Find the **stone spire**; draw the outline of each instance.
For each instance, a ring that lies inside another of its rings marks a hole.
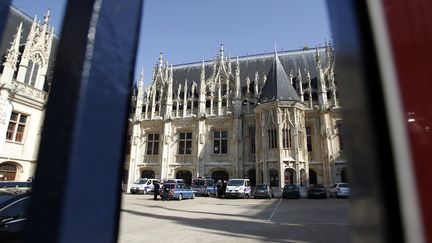
[[[259,84],[258,86],[259,80],[259,76],[258,72],[255,72],[254,87],[254,93],[255,97],[258,97],[259,92],[258,88],[259,90]]]
[[[240,99],[241,98],[240,87],[240,68],[239,59],[237,55],[236,62],[235,79],[235,97],[236,99]]]
[[[228,74],[229,77],[232,73],[231,60],[231,55],[229,52],[228,56],[228,60],[227,67],[228,65],[227,69],[229,70],[227,70]]]
[[[316,62],[317,76],[318,94],[318,98],[320,109],[323,110],[327,107],[327,90],[325,80],[324,73],[321,62],[320,57],[320,55],[317,46],[316,51]]]
[[[171,64],[169,75],[167,82],[168,86],[167,91],[166,108],[165,112],[165,117],[166,119],[171,117],[171,114],[173,102],[173,96],[172,98],[173,90],[173,68]]]
[[[203,59],[201,67],[200,84],[200,93],[203,93],[205,96],[205,84],[206,86],[205,81],[205,64]]]
[[[136,100],[135,119],[135,121],[140,121],[141,119],[142,110],[144,94],[143,81],[144,83],[144,74],[143,67],[141,70],[140,77],[138,81],[137,89],[138,89]]]
[[[11,43],[11,47],[7,50],[5,58],[6,59],[2,66],[4,66],[3,73],[0,79],[0,84],[4,84],[9,83],[12,81],[13,75],[16,70],[16,67],[20,53],[19,52],[19,47],[22,31],[22,24],[21,22],[14,37],[14,39]]]
[[[261,103],[274,101],[279,100],[279,101],[286,100],[301,100],[297,93],[293,86],[292,86],[288,76],[285,71],[281,63],[275,49],[273,64],[268,73],[266,82],[263,88],[259,101]]]
[[[156,76],[160,76],[161,80],[163,81],[164,72],[163,71],[164,62],[163,59],[163,54],[164,53],[160,52],[160,57],[159,55],[158,63],[157,67]]]
[[[220,45],[220,59],[222,63],[224,60],[224,45],[222,42]]]
[[[22,31],[22,22],[21,22],[17,29],[17,31],[14,37],[14,39],[12,43],[11,42],[11,47],[7,50],[6,61],[3,65],[5,66],[8,65],[15,70],[16,70],[16,66],[20,52],[19,54],[19,48]]]
[[[300,69],[299,67],[298,72],[298,90],[300,95],[300,99],[303,103],[304,99],[303,84],[303,83]]]

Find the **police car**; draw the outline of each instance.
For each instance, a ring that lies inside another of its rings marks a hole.
[[[154,181],[157,181],[157,179],[153,179],[141,178],[142,179],[138,179],[132,186],[130,190],[131,194],[142,193],[142,194],[146,194],[154,191],[154,184],[153,186]]]
[[[192,180],[192,190],[194,190],[196,195],[201,195],[205,196],[216,195],[216,186],[213,179],[203,178],[199,177],[197,178]]]

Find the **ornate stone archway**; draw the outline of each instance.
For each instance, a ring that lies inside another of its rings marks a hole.
[[[296,174],[295,170],[291,168],[286,168],[288,169],[285,169],[284,175],[285,185],[294,184],[296,184]]]
[[[19,168],[17,164],[13,162],[5,162],[0,164],[0,180],[6,181],[15,180],[17,176],[17,173]]]

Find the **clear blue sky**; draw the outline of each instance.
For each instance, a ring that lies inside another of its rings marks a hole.
[[[323,44],[325,39],[331,39],[330,29],[325,0],[219,0],[215,1],[193,0],[172,1],[168,0],[145,0],[143,23],[141,31],[141,37],[135,74],[137,80],[141,67],[144,67],[146,85],[148,86],[152,67],[157,60],[161,51],[171,64],[179,64],[211,59],[218,53],[220,43],[224,43],[226,53],[230,52],[233,57],[272,51],[276,42],[278,50],[285,50],[298,49],[305,45],[312,47]],[[47,8],[51,8],[51,22],[59,35],[64,10],[65,0],[14,0],[13,4],[31,16],[37,15],[41,16],[45,13]]]

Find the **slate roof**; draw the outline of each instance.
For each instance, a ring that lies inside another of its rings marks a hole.
[[[302,74],[302,80],[305,88],[307,84],[305,69],[310,72],[312,83],[312,88],[316,90],[316,76],[317,76],[315,60],[315,49],[310,49],[308,50],[298,50],[278,52],[278,57],[283,68],[287,73],[292,72],[294,77],[294,87],[297,88],[296,78],[299,68]],[[239,57],[240,71],[241,85],[242,87],[246,85],[246,79],[249,75],[252,87],[254,84],[255,72],[258,72],[260,82],[265,74],[267,76],[274,60],[274,53],[265,53],[263,54],[252,55]],[[196,62],[187,64],[175,65],[173,67],[173,90],[176,90],[179,84],[183,85],[186,78],[187,78],[189,87],[194,81],[199,85],[200,79],[202,62]],[[205,69],[206,79],[210,78],[213,72],[213,60],[205,61]],[[322,65],[325,66],[327,62],[325,52],[325,48],[318,48]],[[232,61],[232,72],[235,73],[235,58]]]
[[[292,85],[290,80],[281,63],[276,53],[275,52],[273,63],[267,76],[267,80],[262,90],[259,100],[259,102],[269,102],[277,100],[284,101],[291,100],[295,100],[299,102],[300,98],[297,93],[297,92]]]

